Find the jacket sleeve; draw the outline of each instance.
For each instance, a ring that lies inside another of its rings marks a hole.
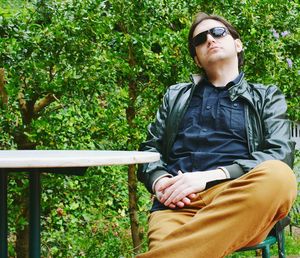
[[[155,121],[149,125],[148,130],[148,136],[146,141],[141,144],[140,149],[141,151],[145,151],[156,152],[160,153],[160,160],[156,162],[140,165],[137,174],[138,180],[144,183],[149,192],[153,193],[152,186],[156,179],[164,175],[171,175],[167,171],[166,164],[163,157],[163,140],[165,133],[166,121],[168,117],[168,113],[169,107],[168,103],[169,93],[169,89],[163,98],[163,102],[157,113]]]
[[[267,89],[264,103],[260,112],[260,118],[262,126],[263,138],[262,142],[257,149],[250,153],[251,159],[249,160],[236,160],[234,163],[240,166],[244,172],[247,172],[264,161],[269,160],[279,160],[284,162],[291,167],[293,166],[295,143],[291,139],[291,131],[290,121],[286,118],[287,105],[283,94],[274,86],[272,86]]]

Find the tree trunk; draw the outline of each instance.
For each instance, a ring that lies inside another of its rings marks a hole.
[[[15,249],[17,258],[29,258],[29,225],[28,223],[23,226],[20,226],[19,220],[25,218],[25,221],[29,221],[29,198],[28,185],[24,181],[25,177],[29,175],[24,176],[20,175],[19,176],[15,175],[14,178],[17,184],[19,189],[22,189],[22,193],[15,197],[15,205],[20,207],[18,216],[16,224],[17,225],[16,230],[16,238]],[[18,145],[18,149],[22,150],[25,149],[35,149],[35,143],[30,142],[26,136],[22,137],[21,135],[15,135],[14,138]]]
[[[16,235],[16,252],[17,258],[29,258],[29,247],[28,249],[29,243],[29,229],[28,225],[25,225],[24,228],[20,229],[17,230]]]
[[[130,165],[128,168],[128,179],[129,209],[131,230],[134,252],[136,254],[140,252],[141,246],[141,240],[138,219],[138,208],[137,204],[138,200],[137,191],[137,180],[135,170],[135,165]],[[128,88],[128,96],[129,94],[128,106],[126,110],[126,117],[128,125],[129,131],[129,137],[127,143],[128,149],[132,150],[135,149],[135,144],[134,137],[135,133],[134,131],[136,127],[134,120],[136,116],[136,112],[135,105],[138,90],[137,88],[137,84],[136,80],[132,78],[128,78],[129,83]],[[128,62],[131,68],[132,67],[136,66],[136,62],[133,44],[132,42],[128,42]],[[124,25],[122,25],[123,30],[126,34],[127,32]]]
[[[20,226],[20,222],[18,221],[23,220],[28,221],[29,217],[28,202],[28,189],[24,184],[24,178],[21,174],[16,178],[14,178],[16,183],[18,187],[21,191],[22,192],[17,194],[19,195],[13,197],[14,199],[13,205],[17,206],[19,211],[19,214],[17,215],[16,222],[16,240],[15,245],[16,257],[19,258],[29,258],[29,227],[28,223],[23,226]]]
[[[22,218],[26,218],[26,221],[28,221],[28,210],[27,206],[28,200],[28,191],[22,189],[23,192],[17,196],[14,196],[14,204],[19,208],[19,212],[16,224],[16,236],[15,249],[17,258],[29,258],[29,250],[28,246],[29,242],[29,228],[28,224],[27,224],[20,228],[18,221]],[[1,108],[5,107],[8,103],[8,98],[7,93],[5,89],[6,80],[5,75],[5,70],[2,68],[0,68],[0,106]],[[24,182],[20,178],[16,178],[16,183],[21,190]],[[22,145],[21,149],[25,147]]]
[[[129,205],[129,210],[131,230],[134,252],[136,254],[140,252],[141,246],[141,240],[139,231],[138,214],[138,209],[137,204],[138,200],[137,191],[137,180],[135,170],[136,165],[129,165],[128,170],[128,183]],[[133,145],[134,140],[133,139],[134,135],[132,131],[135,127],[135,125],[133,121],[135,117],[136,113],[134,106],[135,101],[136,87],[136,83],[130,83],[129,88],[129,96],[130,98],[128,107],[126,111],[127,120],[129,127],[129,138],[127,143],[128,149],[133,149]]]
[[[135,171],[135,165],[129,165],[128,168],[128,180],[129,200],[129,210],[131,229],[132,238],[134,249],[134,253],[136,254],[140,252],[141,246],[141,240],[139,232],[139,226],[137,210],[137,200],[138,202],[137,193],[137,181]]]

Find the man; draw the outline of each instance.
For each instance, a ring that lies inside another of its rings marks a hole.
[[[144,165],[138,172],[138,177],[155,197],[149,220],[149,251],[137,257],[208,258],[223,257],[242,247],[254,245],[262,241],[268,234],[277,221],[285,217],[288,213],[296,196],[296,179],[290,167],[293,163],[293,144],[290,139],[289,123],[285,114],[287,108],[283,94],[274,86],[265,86],[247,82],[240,68],[243,62],[243,46],[237,31],[223,18],[199,13],[192,24],[188,38],[190,53],[196,63],[204,72],[202,77],[194,76],[191,83],[183,83],[170,87],[163,99],[163,103],[158,112],[155,122],[150,125],[148,139],[140,148],[145,151],[155,151],[161,154],[160,161]]]

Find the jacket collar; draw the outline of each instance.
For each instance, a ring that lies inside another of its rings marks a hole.
[[[237,97],[242,95],[247,91],[248,85],[248,84],[244,78],[244,74],[243,73],[239,81],[235,84],[229,88],[229,94],[232,101],[234,101]]]
[[[203,78],[204,77],[199,74],[191,74],[190,77],[191,80],[194,85],[197,85]]]

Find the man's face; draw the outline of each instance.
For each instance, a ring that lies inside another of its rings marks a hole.
[[[242,42],[238,39],[233,39],[229,32],[224,36],[220,37],[213,37],[209,32],[206,36],[206,41],[203,43],[195,47],[196,53],[195,61],[198,65],[204,69],[208,68],[212,65],[217,64],[235,63],[238,68],[238,60],[237,53],[242,52]],[[211,19],[207,19],[198,24],[194,31],[194,37],[200,33],[211,29],[217,27],[224,27],[226,28],[224,24],[218,21]]]

